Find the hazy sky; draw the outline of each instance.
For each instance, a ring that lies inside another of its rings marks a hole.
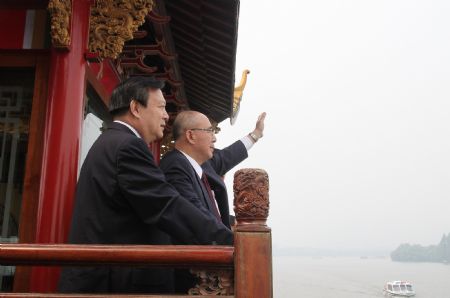
[[[236,73],[236,83],[240,80],[242,69],[250,70],[239,116],[234,126],[230,126],[228,120],[220,124],[222,131],[218,136],[217,148],[224,147],[252,130],[258,114],[267,111],[265,136],[250,150],[250,157],[227,175],[226,180],[232,205],[232,181],[235,170],[246,167],[266,169],[270,180],[270,205],[269,225],[272,229],[274,246],[293,246],[344,249],[393,249],[405,242],[427,245],[436,244],[444,233],[450,233],[450,1],[418,0],[363,0],[265,1],[241,0]]]

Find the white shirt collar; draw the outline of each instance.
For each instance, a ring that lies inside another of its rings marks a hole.
[[[127,127],[138,137],[141,138],[141,137],[135,128],[133,127],[129,124],[125,122],[118,120],[114,120],[113,122],[119,123],[126,126]]]
[[[193,167],[196,172],[201,179],[203,172],[203,171],[201,167],[194,159],[184,152],[178,149],[188,160]]]

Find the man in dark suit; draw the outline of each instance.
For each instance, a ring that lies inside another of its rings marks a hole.
[[[255,130],[245,137],[222,150],[215,149],[214,144],[216,140],[215,131],[209,120],[204,114],[194,111],[185,111],[178,114],[174,122],[172,131],[175,142],[175,149],[169,152],[162,158],[160,166],[169,182],[178,190],[183,197],[191,202],[200,210],[211,218],[223,223],[230,228],[230,220],[228,198],[226,188],[222,176],[235,166],[248,157],[247,150],[263,135],[265,114],[261,114],[258,119]],[[180,292],[184,292],[193,286],[194,279],[187,270],[176,270],[176,289]]]
[[[163,84],[151,78],[133,77],[121,83],[113,92],[110,104],[110,110],[114,121],[92,146],[86,158],[81,170],[77,188],[69,242],[77,244],[170,244],[170,237],[183,244],[232,244],[232,232],[221,223],[202,212],[187,200],[181,197],[174,187],[167,183],[163,173],[157,166],[147,144],[162,137],[168,115],[165,109],[166,103],[161,91]],[[62,271],[59,287],[61,292],[126,292],[169,293],[173,291],[173,276],[171,270],[149,268],[98,267],[94,268],[67,268]]]
[[[228,197],[223,177],[228,171],[248,157],[248,150],[263,136],[264,124],[266,113],[262,113],[258,118],[255,129],[245,137],[222,150],[213,148],[216,140],[215,131],[207,117],[201,113],[194,111],[185,111],[178,114],[174,122],[172,131],[175,142],[175,149],[169,152],[162,158],[160,166],[169,182],[180,192],[184,198],[189,200],[200,209],[208,212],[216,217],[218,209],[222,222],[230,228]],[[211,188],[215,201],[212,205],[207,186]],[[202,179],[205,174],[208,182],[206,186]]]

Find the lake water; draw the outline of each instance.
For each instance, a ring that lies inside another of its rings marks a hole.
[[[386,281],[395,280],[405,280],[412,283],[416,292],[416,298],[450,298],[450,265],[435,263],[407,263],[393,262],[388,258],[384,259],[374,258],[363,259],[354,257],[325,257],[321,258],[286,256],[273,256],[273,265],[274,297],[281,298],[287,297],[310,298],[353,298],[376,297],[385,297],[382,290]]]

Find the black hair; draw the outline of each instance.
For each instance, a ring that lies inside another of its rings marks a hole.
[[[125,113],[129,110],[130,103],[133,99],[135,100],[145,107],[147,106],[148,97],[148,93],[149,89],[162,89],[164,86],[164,81],[157,80],[153,77],[148,77],[138,76],[136,77],[131,77],[123,81],[116,87],[112,93],[109,108],[110,113],[113,117],[121,115]]]

